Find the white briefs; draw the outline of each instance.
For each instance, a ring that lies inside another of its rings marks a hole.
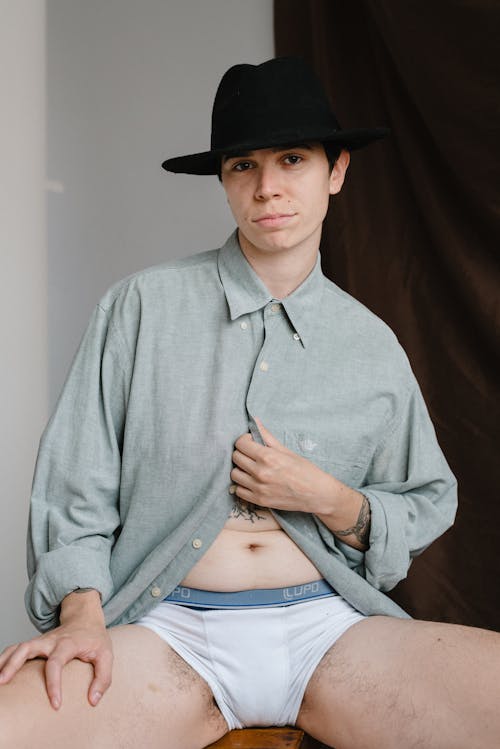
[[[307,684],[324,654],[348,628],[365,617],[338,595],[325,598],[317,598],[287,606],[228,610],[192,608],[175,603],[161,602],[148,614],[135,622],[154,631],[166,642],[208,683],[220,710],[230,729],[254,726],[294,725],[299,711]]]

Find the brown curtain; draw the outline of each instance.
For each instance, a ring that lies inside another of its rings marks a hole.
[[[276,55],[296,55],[310,62],[324,83],[343,127],[388,125],[393,133],[389,139],[353,153],[347,183],[329,211],[322,242],[323,269],[329,277],[368,306],[392,327],[408,354],[432,416],[441,445],[460,483],[457,524],[415,561],[407,578],[391,595],[414,617],[454,622],[500,630],[500,486],[498,376],[500,311],[498,242],[500,213],[498,143],[500,132],[499,94],[500,4],[497,0],[416,1],[384,0],[275,0]]]

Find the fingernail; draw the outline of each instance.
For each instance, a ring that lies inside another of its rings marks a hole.
[[[53,697],[51,701],[52,707],[57,710],[60,706],[60,699],[56,697]]]
[[[95,706],[101,698],[102,697],[102,693],[98,691],[94,691],[91,696],[91,697],[92,702]]]

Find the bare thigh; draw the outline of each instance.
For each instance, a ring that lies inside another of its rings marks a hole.
[[[9,685],[0,686],[0,749],[31,749],[35,744],[38,749],[135,749],[142,746],[151,749],[201,749],[228,732],[227,725],[214,701],[212,693],[205,681],[182,659],[152,631],[136,625],[127,625],[111,629],[114,652],[113,682],[97,707],[91,707],[86,698],[92,673],[92,667],[79,661],[70,662],[63,672],[63,702],[58,712],[54,711],[49,704],[44,685],[44,661],[38,660],[28,662]]]
[[[325,655],[309,682],[296,724],[335,749],[411,749],[418,747],[429,749],[490,749],[500,745],[499,677],[500,673],[500,634],[485,630],[453,625],[379,617],[371,617],[351,627]]]

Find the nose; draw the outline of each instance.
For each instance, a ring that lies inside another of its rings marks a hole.
[[[279,175],[272,165],[261,165],[257,171],[257,179],[255,191],[255,198],[260,201],[267,200],[280,196],[282,192]]]

